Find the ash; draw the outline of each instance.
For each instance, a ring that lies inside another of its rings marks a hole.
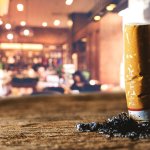
[[[79,131],[84,132],[97,132],[106,135],[107,138],[116,137],[129,138],[134,140],[139,139],[141,139],[150,138],[150,122],[145,122],[139,123],[128,117],[130,116],[126,115],[128,114],[123,112],[116,116],[111,117],[113,118],[108,118],[105,122],[101,123],[92,122],[90,123],[81,123],[76,125],[76,129]]]

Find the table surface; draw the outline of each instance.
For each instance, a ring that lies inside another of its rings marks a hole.
[[[103,135],[93,132],[89,132],[83,133],[76,131],[75,124],[82,122],[91,122],[93,121],[102,122],[106,119],[123,111],[127,111],[126,108],[126,103],[124,94],[90,94],[71,96],[72,95],[64,96],[47,96],[12,98],[2,99],[0,102],[0,149],[60,149],[67,149],[69,150],[74,149],[78,150],[93,149],[129,149],[146,150],[150,148],[150,141],[149,139],[133,141],[125,138],[116,138],[108,139]]]

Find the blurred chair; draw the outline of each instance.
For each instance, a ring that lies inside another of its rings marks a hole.
[[[47,87],[43,89],[43,92],[56,92],[62,94],[64,94],[64,89],[61,87]]]
[[[100,87],[102,87],[98,84],[94,85],[87,84],[86,86],[85,84],[83,91],[81,92],[100,92]]]
[[[35,87],[37,85],[38,79],[39,78],[18,78],[14,77],[11,82],[11,85],[14,87]]]

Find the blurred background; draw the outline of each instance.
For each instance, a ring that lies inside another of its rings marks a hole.
[[[45,94],[76,94],[88,92],[120,92],[124,91],[123,68],[122,60],[123,46],[123,40],[122,27],[123,21],[122,17],[127,9],[127,0],[48,0],[0,0],[0,97],[11,96],[36,95]]]

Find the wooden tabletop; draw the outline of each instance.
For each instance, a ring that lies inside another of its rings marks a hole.
[[[102,122],[106,119],[123,111],[127,111],[126,108],[126,103],[124,94],[120,93],[112,94],[105,93],[101,94],[86,94],[73,96],[69,95],[61,96],[47,96],[12,98],[2,99],[0,102],[0,149],[40,149],[48,149],[52,150],[59,149],[65,149],[70,150],[74,149],[79,150],[110,149],[129,149],[146,150],[150,148],[150,139],[133,141],[125,138],[116,138],[108,139],[104,136],[98,133],[90,132],[83,133],[76,131],[75,124],[82,122],[91,122],[93,121]]]

